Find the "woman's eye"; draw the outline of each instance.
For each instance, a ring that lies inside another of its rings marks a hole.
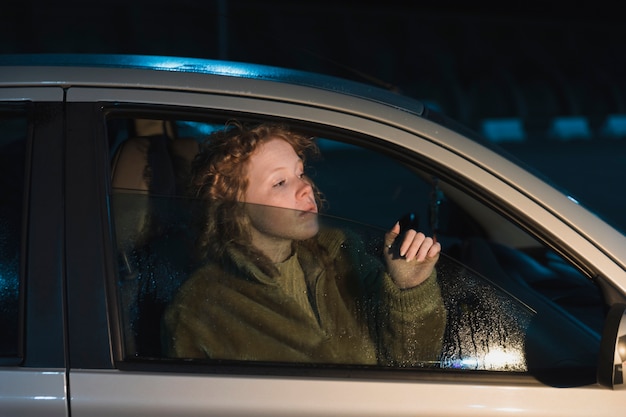
[[[284,185],[286,181],[284,180],[282,180],[274,184],[274,187],[280,187]]]

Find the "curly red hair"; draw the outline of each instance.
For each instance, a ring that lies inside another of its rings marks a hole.
[[[260,255],[252,246],[245,212],[241,203],[248,187],[247,169],[250,158],[261,144],[277,138],[284,140],[291,145],[304,164],[308,156],[317,155],[319,151],[313,139],[296,132],[282,124],[264,123],[251,127],[247,127],[236,121],[228,122],[225,129],[212,133],[202,145],[192,164],[192,188],[194,197],[199,198],[203,203],[200,218],[200,237],[198,241],[199,254],[202,259],[208,256],[222,258],[227,245],[234,244],[241,250],[248,253],[253,252],[257,259]],[[311,180],[317,202],[320,207],[323,200],[321,194]]]

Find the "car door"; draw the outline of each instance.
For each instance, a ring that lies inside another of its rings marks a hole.
[[[0,347],[0,415],[38,415],[69,416],[66,379],[63,303],[63,195],[62,191],[63,123],[63,91],[59,88],[32,88],[0,88],[0,145],[2,197],[0,201],[0,324],[2,333]]]
[[[410,126],[424,135],[350,112],[251,97],[126,89],[71,88],[68,93],[67,217],[74,220],[67,228],[68,282],[71,408],[73,416],[135,415],[146,413],[153,415],[416,415],[500,415],[514,411],[522,415],[589,415],[599,403],[609,415],[621,409],[623,395],[595,384],[595,364],[603,321],[604,296],[587,277],[594,258],[607,274],[620,270],[553,214],[477,164],[424,137],[435,130],[431,123],[414,119]],[[438,235],[445,247],[440,269],[442,291],[447,298],[449,342],[437,366],[402,367],[307,364],[284,362],[258,363],[242,360],[195,360],[167,357],[158,345],[162,310],[184,279],[189,231],[187,200],[169,191],[177,188],[171,155],[184,156],[201,138],[234,117],[249,122],[284,121],[318,138],[324,159],[314,166],[319,187],[326,187],[331,204],[328,219],[363,236],[365,245],[377,245],[376,237],[408,211],[416,211],[422,227]],[[168,187],[154,191],[143,175],[147,161],[156,161]],[[120,177],[115,174],[125,157],[139,172]],[[149,237],[151,253],[141,252],[137,245]],[[583,291],[589,296],[589,304],[575,302]],[[164,228],[153,228],[148,222],[164,221]],[[437,127],[454,140],[456,134]],[[560,295],[572,302],[560,304]]]

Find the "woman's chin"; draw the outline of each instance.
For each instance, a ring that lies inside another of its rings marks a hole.
[[[319,225],[317,215],[317,213],[311,213],[306,216],[307,221],[300,224],[300,227],[298,227],[298,235],[300,235],[299,240],[304,240],[309,239],[315,236],[319,231]]]

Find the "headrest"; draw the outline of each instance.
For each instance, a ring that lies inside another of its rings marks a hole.
[[[185,195],[190,180],[189,177],[191,162],[198,151],[199,145],[193,138],[177,139],[173,140],[163,135],[156,135],[151,137],[130,138],[122,143],[117,150],[112,163],[112,187],[115,192],[112,201],[114,213],[118,246],[122,251],[136,247],[144,243],[152,234],[150,221],[153,208],[150,196],[171,197]]]
[[[112,165],[112,187],[115,189],[123,189],[149,192],[149,188],[147,172],[148,164],[148,154],[150,143],[148,138],[133,138],[127,140],[121,144],[116,153]]]

